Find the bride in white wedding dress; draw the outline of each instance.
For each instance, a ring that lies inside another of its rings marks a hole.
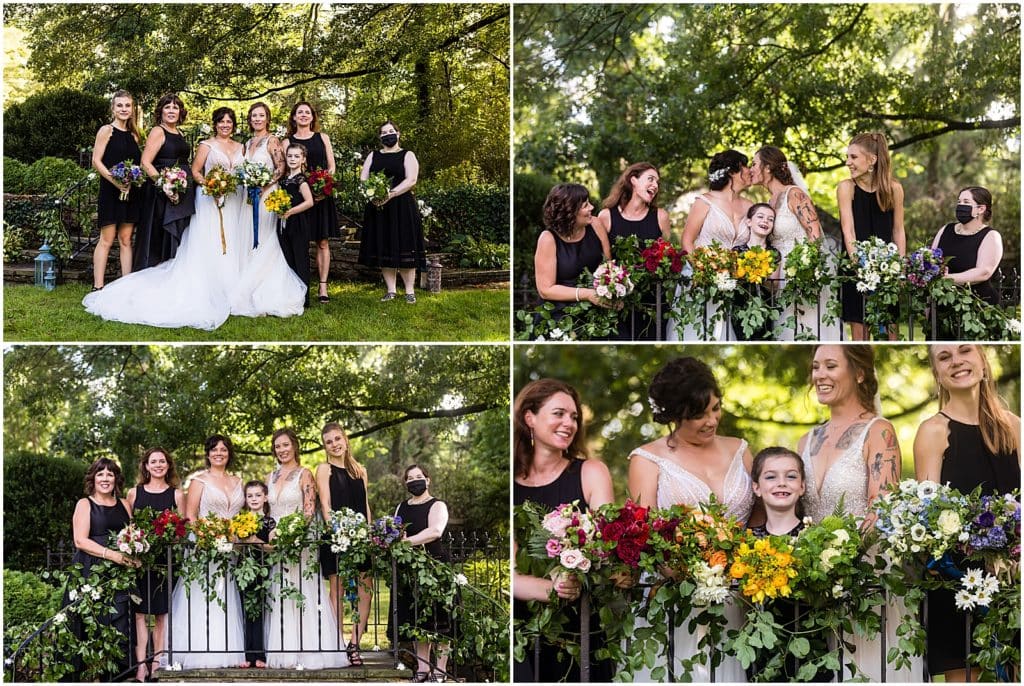
[[[301,313],[304,286],[297,296],[294,275],[284,261],[269,218],[261,214],[261,239],[259,249],[252,249],[252,208],[245,203],[243,189],[240,185],[236,191],[224,197],[220,213],[215,199],[201,192],[196,193],[196,212],[183,236],[175,258],[157,266],[127,275],[86,296],[83,301],[86,311],[108,320],[169,328],[190,327],[213,331],[223,324],[230,314],[287,316]],[[230,108],[220,108],[214,113],[215,137],[200,143],[192,166],[193,182],[201,185],[212,168],[218,166],[230,171],[244,162],[243,146],[231,139],[236,127],[235,114]],[[226,247],[221,244],[221,219]]]

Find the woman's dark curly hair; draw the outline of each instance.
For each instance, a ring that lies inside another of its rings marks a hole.
[[[226,116],[230,116],[233,125],[232,134],[237,130],[237,116],[235,111],[229,107],[220,107],[213,112],[212,119],[213,124],[215,125],[221,121]]]
[[[88,469],[84,477],[84,491],[87,496],[95,494],[95,478],[98,473],[104,470],[109,470],[115,475],[115,484],[114,497],[119,498],[124,487],[125,481],[124,475],[120,466],[117,462],[110,458],[103,457],[96,460]]]
[[[228,451],[228,461],[224,468],[230,467],[235,457],[233,444],[229,437],[215,433],[206,439],[204,445],[204,457],[207,469],[211,467],[209,456],[211,452],[219,443],[223,443]]]
[[[187,111],[183,102],[177,94],[173,93],[167,93],[161,97],[156,106],[155,111],[155,121],[157,125],[162,124],[162,111],[165,106],[172,103],[176,104],[179,108],[179,115],[177,125],[183,124],[186,119]]]
[[[671,360],[656,373],[650,385],[648,394],[652,405],[653,417],[656,422],[667,425],[686,420],[694,419],[703,415],[712,397],[723,397],[720,388],[709,366],[703,362],[692,357],[682,357]]]
[[[584,204],[589,201],[589,193],[585,187],[579,184],[569,183],[562,183],[552,188],[545,201],[543,208],[543,218],[545,227],[563,238],[567,238],[571,236],[575,227],[575,221],[577,213]]]
[[[754,154],[760,158],[762,164],[771,174],[776,179],[780,181],[787,186],[794,185],[794,181],[790,172],[785,155],[779,148],[772,146],[763,146]]]
[[[729,185],[731,176],[740,171],[742,167],[747,166],[749,161],[746,155],[732,149],[717,153],[711,159],[708,170],[709,178],[709,189],[714,190],[721,190]],[[725,174],[715,174],[720,170],[725,170]]]

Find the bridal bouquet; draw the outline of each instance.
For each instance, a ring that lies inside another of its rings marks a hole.
[[[904,259],[904,273],[907,282],[919,288],[925,288],[935,279],[943,277],[947,271],[943,257],[942,250],[938,248],[922,247],[911,254]]]
[[[224,228],[222,209],[227,195],[235,192],[238,184],[237,176],[217,164],[206,174],[204,183],[202,187],[204,193],[214,198],[217,207],[220,220],[220,233],[222,248],[222,254],[226,254],[226,238]]]
[[[180,201],[180,194],[186,191],[188,184],[188,176],[185,170],[177,166],[172,166],[162,170],[158,182],[162,190],[168,197],[169,201],[173,204],[178,204]]]
[[[760,246],[754,246],[736,254],[736,263],[733,268],[733,276],[738,280],[757,285],[761,284],[774,273],[777,266],[776,253]]]
[[[195,536],[196,550],[214,552],[224,554],[232,553],[233,547],[229,539],[230,535],[230,520],[210,514],[205,517],[200,517],[189,525],[190,532]]]
[[[681,331],[688,326],[696,328],[700,339],[706,339],[714,329],[717,323],[724,320],[732,303],[737,281],[733,274],[736,257],[736,253],[715,242],[710,245],[697,247],[685,257],[691,269],[689,291],[676,302],[676,326]]]
[[[796,539],[793,552],[798,564],[799,574],[794,585],[794,596],[813,606],[825,605],[856,592],[867,582],[858,563],[861,558],[861,533],[856,519],[852,515],[834,516],[825,517],[820,523],[809,525],[801,531]]]
[[[584,581],[587,573],[603,560],[604,556],[601,543],[597,536],[596,522],[592,514],[580,508],[577,500],[560,506],[545,514],[533,502],[522,506],[531,514],[532,524],[527,543],[527,553],[535,559],[547,561],[546,574],[552,578],[571,573]]]
[[[116,534],[116,548],[125,554],[133,557],[146,553],[150,550],[151,545],[147,538],[145,530],[134,523],[134,522],[130,522]]]
[[[395,543],[401,540],[406,525],[400,516],[396,515],[387,515],[374,520],[369,533],[369,540],[375,546],[383,550],[387,550]]]
[[[918,559],[922,561],[928,556],[938,559],[961,542],[966,542],[970,534],[964,528],[969,516],[967,498],[951,487],[926,480],[905,479],[897,485],[891,484],[888,491],[874,502],[873,508],[878,517],[874,525],[880,534],[880,547],[895,561]]]
[[[592,286],[600,298],[610,302],[621,300],[633,292],[634,288],[627,269],[619,265],[613,260],[609,260],[598,267],[593,274]]]
[[[136,165],[132,160],[126,160],[116,164],[110,168],[111,176],[118,182],[123,185],[134,186],[138,187],[145,183],[146,177],[140,166]],[[121,191],[119,196],[121,201],[127,201],[130,192],[130,188],[127,190]]]
[[[798,574],[792,545],[785,536],[771,536],[755,540],[753,543],[741,542],[735,552],[734,560],[729,569],[730,577],[738,581],[741,593],[755,604],[759,604],[782,597],[788,597],[793,593],[791,584]]]
[[[249,201],[252,205],[251,194],[253,190],[257,190],[257,198],[259,189],[270,184],[273,180],[273,172],[267,165],[247,160],[240,166],[235,168],[235,174],[238,180],[250,193],[250,197]]]
[[[306,539],[310,529],[308,520],[302,512],[293,512],[282,517],[277,521],[276,535],[273,542],[276,548],[296,548],[302,545]]]
[[[982,561],[988,570],[1002,574],[1006,581],[1016,576],[1019,580],[1021,544],[1021,505],[1018,492],[1002,495],[981,495],[979,489],[967,496],[969,516],[964,528],[967,540],[961,540],[959,548],[967,559]]]
[[[324,169],[317,168],[307,174],[307,180],[315,200],[320,200],[333,194],[334,186],[335,181],[331,173]]]
[[[798,331],[798,310],[817,309],[820,295],[827,289],[835,294],[838,285],[834,270],[829,263],[829,256],[821,241],[798,241],[785,258],[782,273],[784,284],[778,302],[783,311],[789,313],[785,321],[780,322],[781,328],[794,331],[800,339],[809,333],[816,338],[817,332]],[[822,323],[831,324],[836,321],[840,304],[837,298],[830,298],[822,315]]]
[[[391,189],[391,183],[389,178],[382,172],[377,171],[369,174],[368,179],[360,181],[360,191],[363,197],[368,202],[375,203],[381,203],[387,199]]]
[[[626,504],[620,507],[610,504],[599,509],[596,524],[600,539],[604,544],[604,559],[612,569],[609,576],[616,588],[623,589],[632,587],[638,582],[641,557],[644,553],[650,553],[651,547],[649,543],[652,533],[652,528],[648,518],[648,508],[639,506],[631,500],[627,500]]]
[[[755,332],[766,330],[776,314],[770,302],[766,299],[761,284],[775,272],[777,267],[777,252],[760,246],[753,246],[737,252],[732,274],[737,281],[739,293],[733,298],[732,318],[742,329],[746,337],[751,337]]]

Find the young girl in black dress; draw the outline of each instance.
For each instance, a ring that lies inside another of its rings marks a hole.
[[[245,613],[244,634],[245,660],[241,666],[246,667],[267,668],[264,636],[265,632],[263,608],[265,604],[265,593],[262,587],[251,591],[239,584],[239,591],[243,599],[243,604],[256,605],[261,609],[258,614]],[[243,542],[256,544],[255,553],[262,565],[264,557],[264,546],[259,544],[269,543],[271,533],[276,527],[276,522],[270,515],[269,494],[267,484],[258,480],[251,480],[244,485],[245,503],[241,510],[257,513],[261,518],[261,526],[255,534]],[[255,601],[250,598],[251,593],[259,594]]]
[[[328,135],[319,131],[319,122],[317,112],[310,103],[303,101],[294,105],[289,118],[287,147],[298,144],[305,146],[307,152],[309,169],[324,169],[333,176],[336,172],[336,168],[332,146]],[[308,220],[308,240],[317,242],[317,262],[319,278],[318,291],[319,302],[325,303],[329,302],[327,287],[330,265],[330,249],[328,239],[341,237],[333,196],[327,196],[317,201]]]
[[[364,162],[360,178],[366,181],[371,173],[382,172],[389,178],[391,189],[384,200],[367,203],[364,214],[364,226],[361,234],[359,261],[363,265],[381,268],[387,291],[380,301],[386,302],[396,298],[397,274],[401,274],[405,291],[405,301],[411,304],[416,302],[414,291],[416,270],[426,268],[426,260],[421,217],[417,203],[412,191],[418,180],[419,166],[414,152],[400,148],[400,131],[390,120],[379,126],[378,133],[383,149],[371,153]]]
[[[321,509],[325,522],[330,520],[331,512],[345,508],[361,513],[371,522],[371,516],[367,494],[367,471],[353,456],[346,432],[338,422],[329,422],[322,428],[322,438],[328,461],[318,465],[315,476]],[[359,647],[361,638],[366,629],[373,590],[369,560],[361,566],[357,587],[358,603],[358,621],[353,622],[351,638],[346,647],[346,653],[351,665],[358,667],[363,665]],[[338,578],[338,556],[330,550],[330,545],[321,545],[319,556],[322,576],[329,580],[329,596],[332,609],[335,613],[340,631],[344,632],[344,594],[341,587],[350,580]]]
[[[129,91],[119,90],[112,97],[111,106],[114,117],[113,122],[102,126],[97,133],[92,156],[92,165],[101,177],[97,211],[98,215],[99,238],[93,254],[93,291],[104,288],[107,261],[116,234],[118,240],[121,276],[132,272],[132,235],[135,224],[139,221],[141,192],[139,188],[119,183],[113,178],[110,169],[119,163],[129,161],[133,164],[139,164],[141,156],[139,145],[140,135],[135,122],[134,101]],[[128,192],[128,198],[124,200],[119,199],[122,192]]]
[[[134,604],[136,639],[135,653],[138,663],[136,679],[141,680],[154,674],[153,656],[158,653],[165,661],[167,618],[172,582],[168,580],[166,570],[166,558],[156,560],[156,566],[142,573],[137,591],[139,602]],[[127,494],[127,500],[133,512],[149,507],[157,514],[167,509],[183,512],[184,502],[184,492],[177,487],[179,482],[172,456],[169,452],[159,447],[153,447],[145,452],[139,464],[137,486]],[[151,651],[149,647],[150,634],[146,615],[154,615],[154,625],[152,633],[153,645]]]
[[[278,225],[278,238],[287,263],[308,288],[310,275],[308,242],[309,244],[308,210],[314,206],[313,196],[305,176],[307,153],[305,146],[300,144],[291,144],[287,149],[285,155],[287,169],[278,186],[288,192],[293,206],[282,215]],[[308,307],[308,291],[303,305]]]

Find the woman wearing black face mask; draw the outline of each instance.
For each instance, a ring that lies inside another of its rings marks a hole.
[[[452,625],[450,612],[439,604],[418,603],[415,582],[400,578],[398,591],[392,594],[392,600],[397,603],[398,641],[414,641],[417,663],[414,669],[413,682],[444,681],[450,642],[433,643],[418,641],[408,632],[401,629],[405,625],[414,626],[434,634],[451,635]],[[429,492],[430,479],[425,470],[418,465],[410,465],[405,469],[404,480],[411,497],[399,504],[395,512],[406,526],[404,540],[413,545],[422,545],[429,555],[444,562],[450,562],[450,556],[440,540],[448,523],[448,510],[445,502],[434,498]],[[393,637],[393,612],[389,609],[388,637]],[[431,674],[431,656],[437,669]]]
[[[959,284],[966,284],[973,292],[990,305],[999,305],[1001,295],[991,279],[1002,258],[1003,246],[1000,234],[987,223],[991,220],[992,196],[990,191],[982,187],[974,186],[962,189],[959,194],[956,209],[957,222],[950,223],[939,229],[931,247],[941,249],[943,256],[949,258],[947,277]],[[938,340],[956,340],[960,338],[960,322],[949,312],[938,310]]]
[[[395,299],[397,294],[397,273],[401,274],[405,290],[405,301],[410,304],[416,302],[414,291],[416,270],[426,268],[422,221],[417,203],[412,191],[418,179],[419,165],[414,153],[400,147],[400,131],[390,120],[378,127],[382,149],[371,153],[364,162],[360,178],[365,181],[371,173],[381,172],[389,178],[391,189],[386,198],[367,203],[360,243],[359,263],[368,266],[381,268],[387,291],[380,301],[385,302]]]

